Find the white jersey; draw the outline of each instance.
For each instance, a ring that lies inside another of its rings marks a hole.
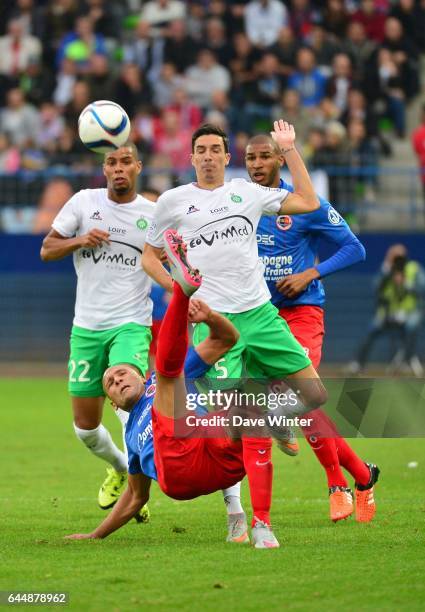
[[[280,209],[281,203],[289,193],[285,190],[265,187],[249,182],[244,179],[234,179],[211,191],[200,188],[194,184],[185,185],[165,192],[157,201],[153,220],[145,242],[156,247],[163,247],[163,232],[171,228],[177,230],[188,244],[188,259],[193,266],[199,269],[203,277],[202,287],[197,291],[196,296],[206,301],[211,308],[220,312],[231,313],[244,312],[263,304],[271,298],[263,276],[263,265],[258,256],[256,232],[260,217],[264,214],[276,214]]]
[[[66,238],[82,235],[95,228],[110,233],[110,245],[104,244],[99,248],[80,248],[73,253],[74,265],[78,280],[75,309],[74,325],[93,330],[109,329],[125,323],[133,322],[151,326],[152,302],[150,298],[151,281],[141,266],[141,257],[148,226],[152,219],[155,205],[139,195],[130,203],[116,203],[108,198],[107,189],[83,189],[70,199],[58,214],[52,224],[53,229]]]

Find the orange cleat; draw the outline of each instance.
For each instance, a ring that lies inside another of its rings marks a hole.
[[[330,513],[330,517],[333,522],[348,518],[354,512],[353,499],[353,494],[350,488],[339,486],[334,486],[329,488]]]
[[[373,518],[376,512],[376,504],[374,498],[374,485],[378,479],[380,471],[376,465],[366,463],[367,466],[370,472],[370,479],[367,485],[361,485],[357,483],[355,485],[356,509],[356,522],[370,522]]]

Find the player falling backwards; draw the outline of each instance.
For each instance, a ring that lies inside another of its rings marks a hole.
[[[144,375],[148,367],[148,353],[151,336],[152,303],[150,299],[151,281],[141,267],[141,257],[144,246],[146,230],[153,216],[154,204],[137,194],[136,185],[142,166],[136,147],[130,142],[115,151],[107,153],[104,158],[103,170],[107,183],[107,189],[87,189],[78,192],[66,203],[53,222],[52,229],[43,241],[41,256],[44,261],[57,260],[72,254],[78,281],[74,317],[70,340],[69,377],[68,389],[71,396],[75,433],[92,453],[110,464],[108,475],[99,492],[98,500],[101,508],[106,509],[113,506],[125,486],[127,474],[126,456],[114,443],[108,431],[101,423],[104,399],[102,376],[107,366],[123,362],[131,364]],[[146,511],[141,518],[147,518]]]
[[[167,230],[165,244],[174,280],[172,297],[159,332],[156,360],[156,390],[154,378],[146,382],[140,374],[127,364],[116,365],[106,370],[103,380],[105,392],[115,404],[130,413],[126,430],[126,439],[128,451],[128,486],[108,517],[91,533],[70,535],[70,539],[104,538],[130,520],[148,500],[151,480],[157,480],[164,493],[178,500],[190,499],[232,486],[247,474],[257,487],[260,480],[257,473],[272,474],[271,451],[266,439],[262,448],[253,440],[256,459],[254,464],[246,453],[251,447],[249,438],[238,441],[227,438],[213,438],[197,437],[196,427],[190,432],[194,437],[175,437],[175,418],[179,411],[186,416],[186,391],[183,370],[188,378],[199,378],[228,350],[234,346],[239,336],[235,327],[224,317],[213,311],[202,301],[188,299],[202,285],[198,270],[193,270],[187,262],[184,243],[176,232]],[[269,514],[271,498],[267,491],[264,495],[251,486],[253,511],[252,543],[257,548],[275,548],[279,546],[268,522],[261,520],[257,515]],[[209,326],[209,336],[194,349],[188,349],[188,319],[195,322],[203,321]],[[230,541],[249,542],[247,532]]]
[[[256,240],[256,229],[262,214],[296,214],[310,212],[318,208],[319,204],[306,168],[295,146],[295,132],[292,125],[282,120],[274,122],[273,137],[285,155],[294,183],[294,191],[266,188],[241,179],[224,182],[225,168],[230,160],[228,138],[220,128],[209,124],[203,126],[193,133],[191,160],[196,172],[196,182],[167,191],[158,200],[142,258],[144,270],[160,284],[171,291],[172,281],[160,262],[164,231],[175,227],[183,236],[188,245],[189,256],[194,266],[202,270],[203,282],[198,295],[215,310],[223,314],[235,325],[240,335],[238,342],[206,375],[213,379],[230,378],[228,386],[233,386],[241,379],[245,366],[252,377],[275,380],[285,378],[303,389],[303,396],[309,406],[319,406],[325,401],[326,393],[310,360],[270,301],[270,295],[263,277],[263,267],[258,255]],[[251,496],[256,489],[271,494],[271,475],[263,473],[259,482],[250,484]],[[197,346],[209,333],[206,324],[200,323],[194,329],[194,342]],[[256,462],[256,450],[254,444],[246,453],[247,461]],[[265,512],[259,518],[268,524],[269,516]],[[259,449],[264,447],[264,438],[258,440]]]
[[[259,254],[263,261],[265,278],[272,297],[271,301],[279,309],[279,313],[286,321],[295,337],[306,350],[315,368],[320,366],[324,333],[324,307],[325,296],[321,278],[365,259],[364,248],[337,211],[324,198],[319,198],[320,208],[309,214],[297,216],[263,216],[258,226],[257,235]],[[306,439],[325,470],[328,481],[331,519],[335,521],[345,518],[353,513],[353,496],[341,468],[345,468],[355,479],[356,521],[365,522],[372,520],[376,510],[373,487],[378,478],[379,470],[375,465],[364,463],[342,437],[323,438],[317,431],[321,423],[325,423],[324,430],[333,431],[332,425],[326,427],[327,416],[317,409],[314,413],[313,428],[303,428]],[[268,187],[280,187],[291,191],[292,187],[280,179],[280,170],[285,160],[272,137],[265,135],[258,135],[250,139],[245,152],[246,167],[253,182]],[[334,245],[337,249],[331,257],[316,265],[319,243],[322,239]]]

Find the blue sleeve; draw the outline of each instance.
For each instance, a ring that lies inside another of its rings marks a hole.
[[[128,451],[128,473],[132,475],[139,474],[137,473],[142,473],[142,469],[141,467],[139,454],[133,453],[129,448]]]
[[[319,237],[338,246],[338,250],[329,258],[317,265],[316,268],[322,278],[335,272],[365,260],[366,254],[364,247],[358,239],[353,233],[346,222],[332,206],[324,198],[319,198],[320,202],[320,208],[316,211],[307,215],[308,219],[308,230],[313,233],[319,234]]]
[[[206,372],[211,368],[211,365],[204,362],[194,348],[195,347],[190,347],[187,354],[185,362],[184,369],[185,378],[194,380],[195,379],[203,377]]]

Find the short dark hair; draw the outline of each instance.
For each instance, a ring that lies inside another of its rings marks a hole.
[[[132,154],[134,158],[138,161],[140,160],[140,157],[138,149],[134,142],[130,141],[126,141],[126,142],[118,147],[119,148],[129,148],[132,150]],[[114,151],[109,151],[104,154],[104,159],[106,159],[107,155]]]
[[[281,156],[281,150],[279,146],[275,140],[271,136],[267,134],[257,134],[249,139],[247,146],[252,145],[270,145],[274,153]]]
[[[193,133],[192,138],[192,153],[194,152],[196,140],[200,137],[206,135],[216,135],[222,138],[223,143],[226,154],[229,152],[229,141],[228,137],[224,131],[219,127],[215,125],[207,123],[201,126]]]

